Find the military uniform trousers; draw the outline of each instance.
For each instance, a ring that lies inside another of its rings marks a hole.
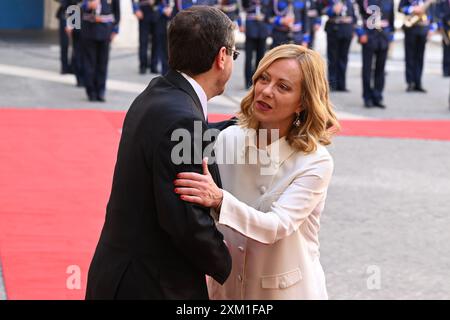
[[[106,86],[107,71],[108,65],[110,45],[110,40],[99,40],[91,38],[83,38],[83,49],[84,55],[83,55],[85,87],[88,97],[93,99],[104,98]]]
[[[371,101],[375,103],[381,102],[384,99],[382,95],[385,82],[385,67],[387,56],[389,43],[388,34],[383,31],[371,30],[366,30],[368,37],[368,42],[362,46],[362,59],[363,67],[362,71],[363,87],[363,97],[364,101]],[[372,73],[374,82],[372,86]]]
[[[346,90],[346,71],[347,67],[349,50],[352,39],[353,27],[351,24],[341,26],[333,23],[328,23],[326,28],[327,36],[327,52],[328,66],[329,84],[332,89],[340,91]]]
[[[406,81],[409,84],[415,84],[416,87],[422,87],[421,79],[423,70],[424,58],[425,47],[427,39],[427,35],[429,27],[427,26],[415,26],[413,27],[404,29],[405,35],[405,59],[406,67],[405,71]]]

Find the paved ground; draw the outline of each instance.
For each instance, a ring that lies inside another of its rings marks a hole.
[[[450,219],[448,202],[450,198],[450,142],[400,139],[338,137],[330,148],[335,160],[335,170],[322,222],[321,241],[322,262],[327,276],[330,299],[450,299]],[[154,75],[137,75],[137,54],[131,49],[113,49],[109,73],[110,81],[106,104],[88,102],[82,89],[76,88],[72,76],[59,76],[58,51],[52,36],[39,39],[34,43],[0,36],[0,107],[15,108],[30,108],[105,109],[126,110],[136,96]],[[402,41],[395,41],[387,68],[387,78],[385,98],[388,109],[368,109],[362,108],[359,47],[355,43],[352,47],[348,75],[349,93],[332,94],[332,100],[342,118],[399,119],[450,119],[448,104],[449,80],[441,77],[442,52],[438,43],[432,41],[427,48],[423,86],[429,90],[428,94],[405,94],[403,51]],[[209,113],[234,113],[238,108],[238,102],[245,93],[243,89],[243,56],[235,64],[235,71],[224,96],[210,102]],[[324,53],[323,34],[320,34],[317,50]],[[0,268],[0,299],[6,298],[2,288]]]
[[[330,148],[335,160],[335,173],[329,191],[327,203],[322,222],[321,239],[321,257],[327,276],[330,298],[337,299],[450,299],[450,219],[448,202],[450,198],[450,142],[444,142],[371,138],[346,138],[336,138],[334,146]],[[372,265],[380,270],[380,290],[368,290],[367,282],[373,274]]]
[[[0,300],[6,300],[6,292],[4,286],[3,280],[3,276],[1,264],[0,265]]]

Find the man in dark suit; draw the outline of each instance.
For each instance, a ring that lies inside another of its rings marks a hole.
[[[201,159],[207,143],[202,141],[203,132],[208,129],[206,107],[207,100],[222,93],[231,74],[235,54],[234,26],[231,20],[216,7],[194,6],[178,13],[171,22],[169,30],[169,63],[171,70],[165,75],[153,79],[145,90],[135,100],[127,113],[124,123],[105,222],[100,239],[89,270],[86,299],[208,299],[205,275],[209,275],[220,283],[224,283],[231,270],[231,258],[222,235],[216,228],[208,209],[181,201],[174,191],[173,182],[180,171],[202,172]],[[173,136],[180,131],[188,135],[188,149],[180,153],[174,152],[179,144]],[[217,166],[213,164],[209,168],[216,183],[221,184]],[[178,161],[187,157],[188,161]]]

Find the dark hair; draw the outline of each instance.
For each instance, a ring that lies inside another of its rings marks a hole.
[[[221,47],[233,48],[234,44],[234,36],[233,32],[235,27],[232,21],[220,10],[214,7],[204,6],[193,6],[186,10],[183,10],[176,14],[170,23],[168,34],[168,40],[169,62],[171,69],[181,71],[189,75],[193,76],[209,71]]]

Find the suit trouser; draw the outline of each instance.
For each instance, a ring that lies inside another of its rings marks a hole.
[[[446,76],[450,76],[450,44],[448,45],[447,46],[443,40],[443,74]]]
[[[337,33],[333,32],[327,32],[327,51],[328,67],[329,83],[331,88],[339,90],[343,90],[346,89],[346,72],[348,60],[348,55],[352,37],[339,38]]]
[[[252,77],[256,69],[266,50],[266,38],[254,38],[246,37],[245,46],[245,76],[246,86],[252,86]],[[256,54],[256,60],[254,60],[254,54]]]
[[[153,19],[148,20],[144,19],[139,21],[139,54],[140,68],[146,68],[150,67],[151,70],[151,71],[156,73],[158,61],[158,47],[160,43],[157,32],[157,22]],[[151,45],[150,66],[148,65],[148,52],[149,38],[151,35]]]
[[[69,38],[65,30],[66,24],[66,19],[59,19],[59,33],[60,51],[61,71],[64,72],[69,72],[70,70],[70,66],[68,58]]]
[[[421,80],[423,68],[424,60],[425,45],[427,40],[427,34],[413,29],[418,27],[413,27],[410,29],[405,29],[405,59],[406,65],[405,72],[406,80],[408,84],[414,84],[419,87],[422,85]]]
[[[382,93],[384,88],[385,80],[385,65],[387,57],[388,48],[379,48],[374,47],[369,44],[364,44],[362,48],[363,70],[362,68],[363,90],[363,99],[366,101],[372,101],[376,103],[382,101],[383,98]],[[374,82],[373,88],[371,84],[372,80],[373,61],[375,57]]]
[[[106,86],[107,71],[109,56],[110,40],[105,40],[83,39],[83,50],[84,52],[83,59],[85,75],[85,85],[88,96],[99,97],[104,97]]]

